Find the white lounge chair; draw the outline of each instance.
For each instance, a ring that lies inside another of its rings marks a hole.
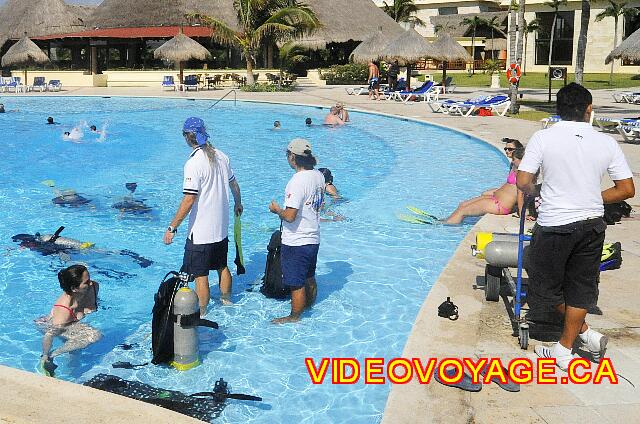
[[[33,83],[30,87],[30,90],[33,91],[37,90],[41,92],[45,91],[47,89],[47,85],[45,81],[45,77],[34,77],[34,79]]]
[[[448,110],[449,114],[459,114],[464,117],[468,117],[472,115],[474,111],[484,108],[488,108],[500,116],[504,116],[508,110],[511,103],[507,95],[496,95],[477,102],[467,101],[454,103],[448,106]]]
[[[174,80],[174,76],[169,75],[165,76],[162,83],[162,86],[163,90],[167,88],[172,89],[170,90],[176,91],[177,87]]]
[[[345,90],[346,91],[348,95],[355,95],[368,94],[369,87],[346,87]]]
[[[631,126],[621,125],[616,128],[626,142],[636,144],[640,143],[640,126]]]
[[[57,91],[57,92],[61,91],[62,87],[62,82],[61,84],[60,80],[54,79],[56,80],[50,80],[48,84],[48,90],[51,91]]]
[[[635,104],[640,103],[640,92],[613,92],[612,95],[615,102],[620,103],[626,103]]]

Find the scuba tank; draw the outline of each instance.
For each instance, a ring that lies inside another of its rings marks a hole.
[[[172,314],[176,318],[173,324],[174,330],[174,355],[173,360],[170,364],[178,370],[183,371],[193,368],[200,364],[199,357],[197,326],[200,312],[197,294],[187,286],[185,285],[176,292],[173,302]],[[181,317],[190,317],[197,313],[197,321],[189,319],[183,321]]]
[[[184,371],[199,365],[199,356],[197,326],[203,326],[218,329],[217,323],[200,318],[199,303],[196,293],[188,287],[188,283],[194,281],[193,275],[184,273],[170,272],[164,278],[155,296],[155,303],[153,308],[152,331],[152,341],[153,357],[151,362],[156,365],[164,363],[169,364],[179,370]]]

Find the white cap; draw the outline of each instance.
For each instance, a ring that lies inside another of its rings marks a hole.
[[[308,140],[301,138],[296,138],[290,142],[288,146],[288,150],[292,153],[299,156],[311,156],[312,152],[312,148],[310,143]]]

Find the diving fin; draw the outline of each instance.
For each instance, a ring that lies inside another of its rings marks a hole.
[[[55,187],[55,181],[53,180],[45,180],[41,182],[41,184],[45,185],[51,188]]]
[[[59,238],[61,233],[64,229],[65,228],[64,226],[60,226],[51,237],[47,242],[51,243],[55,243],[55,241]]]
[[[434,223],[428,219],[424,219],[409,215],[403,214],[398,214],[397,216],[399,220],[412,224],[416,224],[431,225]]]
[[[423,210],[413,206],[407,206],[406,208],[410,211],[418,215],[424,216],[431,219],[435,220],[439,220],[439,218],[431,214],[430,214]]]
[[[245,274],[246,271],[244,266],[244,262],[242,248],[242,229],[241,220],[239,215],[235,215],[234,224],[234,236],[236,251],[236,256],[234,262],[237,268],[237,275]]]

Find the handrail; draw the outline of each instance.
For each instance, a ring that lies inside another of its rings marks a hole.
[[[234,106],[238,105],[237,104],[237,93],[235,89],[232,89],[229,91],[223,96],[219,99],[211,106],[207,109],[211,109],[214,107],[224,99],[230,94],[233,92],[234,94]]]

